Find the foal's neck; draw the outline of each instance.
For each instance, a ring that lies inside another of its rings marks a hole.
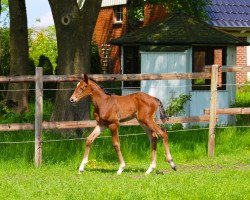
[[[91,85],[92,91],[91,99],[95,107],[99,107],[101,103],[104,103],[102,102],[110,96],[108,95],[107,95],[103,89],[97,84],[93,81],[91,79],[89,84]]]

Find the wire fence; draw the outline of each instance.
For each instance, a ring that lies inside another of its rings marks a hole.
[[[44,143],[59,142],[70,141],[83,140],[87,140],[87,137],[78,137],[76,138],[67,138],[59,139],[43,140],[40,142]],[[201,128],[197,128],[193,129],[194,128],[188,129],[184,129],[178,130],[166,131],[169,133],[187,132],[194,131],[200,131],[209,130],[209,127],[205,127]],[[35,141],[33,140],[31,141],[17,141],[9,142],[11,141],[5,142],[1,142],[0,140],[0,144],[22,144],[35,143]],[[250,124],[249,126],[224,126],[216,127],[216,129],[224,129],[241,128],[250,128]],[[126,137],[137,136],[148,135],[145,133],[137,133],[133,134],[122,134],[118,136],[120,137]],[[100,136],[96,139],[110,138],[113,136],[109,135],[107,136]]]

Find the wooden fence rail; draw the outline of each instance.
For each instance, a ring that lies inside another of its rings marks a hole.
[[[164,74],[89,74],[88,77],[93,79],[96,81],[104,82],[105,81],[131,81],[150,80],[174,80],[179,79],[177,80],[186,79],[210,79],[211,77],[211,73],[170,73],[166,74],[162,73]],[[43,82],[69,82],[78,81],[84,78],[83,74],[79,75],[46,75],[42,76]],[[10,76],[6,77],[4,76],[0,76],[0,83],[7,83],[11,82],[15,83],[22,82],[35,82],[37,77],[33,76]]]
[[[211,79],[211,66],[206,67],[207,71],[206,72],[198,73],[174,73],[152,74],[92,74],[88,75],[88,76],[96,81],[120,81],[153,80],[174,80],[179,79],[177,80],[184,79]],[[83,79],[84,74],[79,74],[81,75],[43,75],[43,82],[69,82],[78,81],[82,79]],[[0,76],[0,83],[8,83],[13,82],[11,83],[26,82],[35,82],[37,78],[33,75],[27,75],[25,76]],[[222,67],[222,72],[239,72],[243,71],[246,72],[250,72],[250,66],[244,67],[233,66],[231,67]]]
[[[217,115],[221,114],[224,115],[228,115],[243,114],[250,114],[250,108],[217,108],[216,113],[217,111]],[[205,109],[204,112],[205,115],[209,115],[210,113],[210,109]]]
[[[72,121],[52,122],[42,122],[41,128],[45,130],[50,129],[66,129],[83,128],[87,128],[94,127],[97,125],[95,120],[86,120],[82,121]],[[30,123],[12,123],[10,124],[0,124],[0,131],[9,131],[28,130],[35,130],[35,128],[34,124]],[[164,124],[185,123],[192,122],[209,122],[209,116],[204,116],[194,117],[172,117],[165,123]],[[125,122],[120,122],[121,126],[135,126],[139,125],[138,121],[136,120],[132,120]],[[164,123],[159,119],[155,121],[159,124],[163,124]]]

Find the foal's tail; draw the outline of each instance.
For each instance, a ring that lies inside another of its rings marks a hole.
[[[165,122],[169,120],[169,117],[166,112],[161,101],[157,98],[156,98],[159,103],[160,119],[161,117],[162,122]]]

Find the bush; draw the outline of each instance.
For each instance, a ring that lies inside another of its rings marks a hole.
[[[173,95],[170,99],[170,101],[166,109],[166,113],[167,112],[169,116],[175,116],[182,113],[185,113],[184,109],[184,105],[188,102],[186,101],[191,101],[191,95],[181,94],[180,93],[179,97],[173,97]]]

